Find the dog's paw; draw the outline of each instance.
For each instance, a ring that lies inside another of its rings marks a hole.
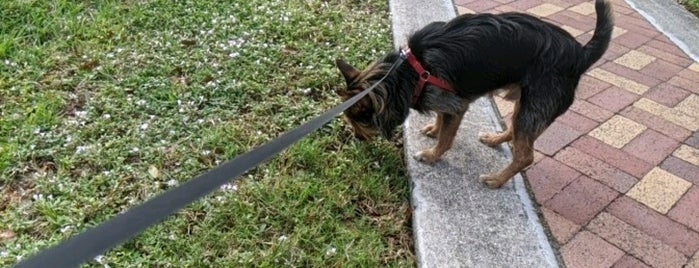
[[[502,143],[501,138],[501,134],[497,133],[486,133],[483,132],[479,133],[479,141],[484,144],[490,147],[495,147],[501,144]]]
[[[425,135],[432,138],[436,138],[439,133],[439,128],[434,124],[430,124],[421,129],[421,131],[420,132]]]
[[[415,155],[414,156],[415,159],[421,162],[428,163],[426,164],[431,164],[439,160],[439,156],[436,155],[432,149],[427,149],[429,150],[425,150],[421,151]]]
[[[481,175],[480,177],[480,181],[492,189],[496,189],[502,187],[502,185],[508,180],[500,180],[497,176],[490,174],[486,175]]]

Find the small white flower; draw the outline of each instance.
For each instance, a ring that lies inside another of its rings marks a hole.
[[[284,235],[283,235],[279,237],[278,240],[279,241],[281,242],[284,241],[288,240],[288,237]]]
[[[169,187],[173,187],[178,185],[179,182],[176,180],[172,179],[166,182],[166,183]]]
[[[203,152],[202,150],[202,155],[207,156],[211,154],[211,151],[209,150],[204,150]]]
[[[142,106],[146,104],[146,101],[141,99],[142,100],[138,100],[136,103],[137,105]]]
[[[238,189],[237,185],[230,183],[226,184],[225,184],[220,187],[222,191],[233,192],[238,190]]]
[[[65,233],[72,229],[72,226],[71,225],[67,225],[67,226],[61,228],[60,231],[61,233]]]
[[[139,152],[139,148],[137,147],[133,147],[131,151],[133,153]]]
[[[9,256],[9,252],[7,251],[3,251],[1,252],[0,253],[0,258],[4,258]]]
[[[147,123],[143,123],[140,127],[141,130],[146,130],[148,128],[149,124]]]
[[[87,116],[87,111],[76,111],[75,114],[75,116],[79,118],[83,118]]]
[[[313,90],[310,88],[305,88],[300,90],[302,94],[308,94]]]
[[[95,256],[94,259],[97,262],[101,264],[103,264],[104,260],[104,256],[102,255],[97,255],[99,256]]]
[[[330,256],[335,255],[337,250],[335,250],[337,249],[333,247],[329,249],[326,252],[326,256]]]
[[[89,148],[89,146],[78,146],[76,149],[76,154],[78,154],[85,153]]]
[[[105,119],[110,119],[111,117],[111,115],[109,114],[104,114],[103,117]]]

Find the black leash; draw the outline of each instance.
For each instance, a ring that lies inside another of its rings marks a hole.
[[[18,263],[15,267],[75,267],[116,246],[139,234],[151,226],[163,220],[168,216],[204,196],[224,184],[239,179],[239,176],[272,157],[310,133],[320,128],[366,95],[380,83],[398,66],[404,61],[405,57],[401,55],[380,80],[357,95],[317,117],[267,143],[237,157],[177,187],[167,191],[95,227],[68,239],[29,258]]]

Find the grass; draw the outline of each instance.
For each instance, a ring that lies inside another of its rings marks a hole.
[[[298,1],[268,0],[232,1],[201,0],[183,1],[116,0],[72,1],[0,0],[0,149],[0,266],[6,266],[101,222],[266,141],[339,103],[332,90],[344,83],[332,62],[338,56],[363,66],[391,47],[387,1],[314,0]],[[275,267],[282,266],[327,267],[415,266],[412,248],[407,184],[400,146],[388,141],[358,142],[349,137],[341,120],[336,120],[245,176],[242,182],[227,185],[136,238],[90,262],[87,266],[136,267]]]
[[[685,7],[688,11],[699,17],[699,0],[678,0],[678,4],[679,3]]]

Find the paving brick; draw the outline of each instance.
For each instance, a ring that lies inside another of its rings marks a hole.
[[[675,76],[668,81],[670,84],[684,89],[695,93],[699,94],[699,87],[697,87],[696,83],[688,79],[679,76]]]
[[[610,204],[606,210],[609,213],[634,227],[672,247],[686,256],[691,257],[699,248],[699,233],[693,231],[687,227],[672,220],[667,217],[628,197],[622,196]]]
[[[501,4],[495,1],[487,0],[479,0],[467,4],[462,6],[467,8],[476,12],[476,13],[483,12],[490,9],[494,8],[500,5],[502,5]]]
[[[683,89],[673,86],[668,83],[661,83],[661,84],[653,88],[647,92],[644,96],[645,97],[668,107],[673,107],[686,98],[691,93]]]
[[[454,4],[458,6],[460,6],[468,4],[477,1],[475,0],[454,0]]]
[[[613,86],[601,92],[592,97],[588,98],[588,101],[615,113],[632,104],[641,97],[636,94],[630,92],[626,90],[621,89],[615,86]]]
[[[494,13],[514,12],[520,12],[521,10],[515,8],[509,5],[502,5],[495,8],[495,11],[498,11]]]
[[[650,46],[645,45],[638,48],[638,51],[640,51],[650,55],[654,55],[656,58],[660,58],[665,60],[671,63],[678,65],[682,67],[686,67],[692,64],[693,61],[686,57],[677,56]]]
[[[544,203],[560,191],[571,182],[580,176],[581,174],[575,170],[549,157],[544,157],[536,164],[530,167],[526,172],[526,176],[536,200],[540,204]]]
[[[619,115],[615,115],[590,132],[589,135],[616,148],[621,148],[623,147],[647,129],[647,127],[625,117]]]
[[[584,225],[598,213],[604,209],[608,204],[618,196],[618,193],[612,189],[600,183],[585,176],[580,176],[544,204],[545,207],[551,209],[572,222],[579,225]]]
[[[617,15],[615,18],[615,24],[632,32],[639,34],[643,36],[649,37],[649,41],[654,39],[656,37],[662,35],[652,26],[643,18],[637,18],[632,15],[631,16],[625,15]]]
[[[609,45],[608,49],[603,56],[603,59],[610,60],[614,60],[619,57],[631,50],[631,49],[624,46],[620,44],[613,42]],[[620,35],[626,32],[625,28],[623,31],[616,31],[621,34]],[[623,28],[619,28],[617,29],[621,29]]]
[[[685,161],[696,166],[699,166],[699,149],[694,148],[690,146],[686,145],[683,144],[673,152],[673,156]],[[699,176],[699,174],[696,175]]]
[[[583,133],[572,128],[566,125],[556,121],[553,122],[540,136],[534,143],[534,148],[540,152],[546,155],[551,156],[564,147],[582,135]]]
[[[584,32],[580,30],[570,26],[566,25],[561,25],[561,28],[565,30],[565,31],[569,33],[574,37],[576,37],[582,35]]]
[[[643,74],[649,76],[662,81],[666,81],[670,79],[682,71],[682,67],[671,63],[661,59],[656,59],[653,63],[649,64],[639,71]]]
[[[668,214],[669,217],[681,223],[686,225],[696,231],[699,231],[699,206],[696,205],[699,204],[699,187],[694,186],[683,196],[672,210]]]
[[[612,117],[615,114],[596,105],[590,103],[584,100],[578,99],[577,98],[569,109],[595,121],[599,122],[603,122]]]
[[[694,82],[699,83],[699,72],[687,68],[678,72],[677,75],[681,77]]]
[[[610,165],[575,148],[568,147],[556,154],[555,159],[600,182],[622,193],[627,192],[639,180],[634,177]]]
[[[674,140],[651,129],[647,129],[624,147],[623,150],[653,165],[658,165],[679,146],[679,142]]]
[[[635,70],[640,70],[650,64],[656,60],[656,58],[650,55],[634,50],[632,50],[620,57],[613,61],[616,63]]]
[[[595,26],[595,18],[591,16],[585,16],[568,10],[564,10],[559,12],[548,17],[548,19],[555,21],[559,25],[569,25],[577,29],[587,32],[593,30]]]
[[[699,73],[699,63],[694,63],[692,64],[687,68],[695,72]]]
[[[606,82],[600,80],[589,75],[583,75],[576,91],[576,98],[586,99],[612,86],[612,85]]]
[[[619,26],[629,30],[629,31],[623,34],[616,38],[615,37],[615,42],[616,42],[626,47],[633,49],[640,47],[652,39],[652,36],[648,36],[635,32],[628,25],[624,26],[621,25]]]
[[[685,161],[680,159],[673,156],[669,156],[661,165],[661,168],[677,176],[693,183],[696,185],[699,185],[699,166],[693,165]]]
[[[680,267],[686,263],[687,259],[683,254],[675,250],[671,247],[654,238],[647,235],[641,231],[611,215],[603,212],[594,219],[590,223],[587,227],[590,231],[596,234],[605,240],[646,263],[654,267]]]
[[[615,247],[594,234],[587,231],[584,231],[579,233],[567,244],[561,248],[561,253],[566,267],[573,268],[605,268],[610,267],[624,255],[624,252]]]
[[[616,63],[617,62],[608,62],[603,64],[601,68],[608,71],[636,82],[646,86],[647,88],[653,87],[663,82],[660,80],[644,74],[638,71]],[[641,92],[637,92],[635,89],[623,88],[638,94],[642,94],[646,91]]]
[[[595,8],[593,3],[591,2],[584,2],[569,8],[569,10],[586,16],[593,14],[595,14]]]
[[[685,144],[686,144],[695,148],[699,149],[699,132],[695,132],[695,133],[685,140]]]
[[[457,6],[457,11],[459,15],[464,14],[473,14],[476,13],[472,10],[462,6]]]
[[[539,5],[526,10],[526,12],[540,17],[546,17],[550,15],[554,14],[562,10],[563,10],[563,8],[559,6],[548,3],[544,3],[544,4]]]
[[[574,223],[566,219],[562,216],[551,210],[544,207],[542,207],[541,210],[547,225],[559,245],[562,245],[566,243],[580,230],[581,226]]]
[[[526,10],[530,8],[534,7],[542,3],[541,2],[540,0],[518,0],[508,4],[512,7],[521,12],[522,10]]]
[[[615,4],[613,8],[615,13],[618,14],[632,14],[636,12],[630,8],[626,5],[620,6],[622,5],[617,5]]]
[[[657,167],[652,170],[627,192],[626,195],[643,204],[663,214],[668,212],[672,207],[692,185],[691,183],[664,170]]]
[[[621,88],[640,95],[645,93],[649,88],[649,86],[630,79],[617,73],[601,68],[595,68],[588,72],[589,75],[596,78]],[[613,69],[621,73],[621,68],[617,67],[614,65],[607,65],[610,63],[606,63],[602,66],[608,66],[604,68]],[[649,80],[644,82],[652,84],[654,82]]]
[[[632,256],[627,254],[628,255],[625,255],[615,263],[612,267],[613,268],[652,268],[641,261]]]
[[[677,104],[674,108],[676,110],[695,118],[696,119],[694,120],[699,122],[699,95],[693,94],[691,94]]]
[[[613,147],[594,138],[587,136],[583,136],[573,143],[571,146],[589,155],[594,155],[599,159],[637,178],[641,178],[654,167],[650,164],[628,153]]]
[[[699,268],[699,252],[697,252],[694,256],[687,264],[684,268]]]
[[[684,57],[688,57],[686,53],[685,53],[680,49],[672,42],[665,42],[660,40],[658,40],[657,36],[655,40],[650,40],[647,44],[647,45],[658,49],[672,54],[677,56]]]
[[[626,117],[635,121],[643,124],[654,130],[659,132],[678,141],[682,141],[692,134],[692,132],[669,121],[665,119],[650,113],[644,110],[632,106],[625,109],[621,111],[621,115]]]
[[[594,121],[571,110],[569,110],[562,115],[556,120],[571,127],[576,130],[581,132],[586,133],[598,126],[598,123]]]

